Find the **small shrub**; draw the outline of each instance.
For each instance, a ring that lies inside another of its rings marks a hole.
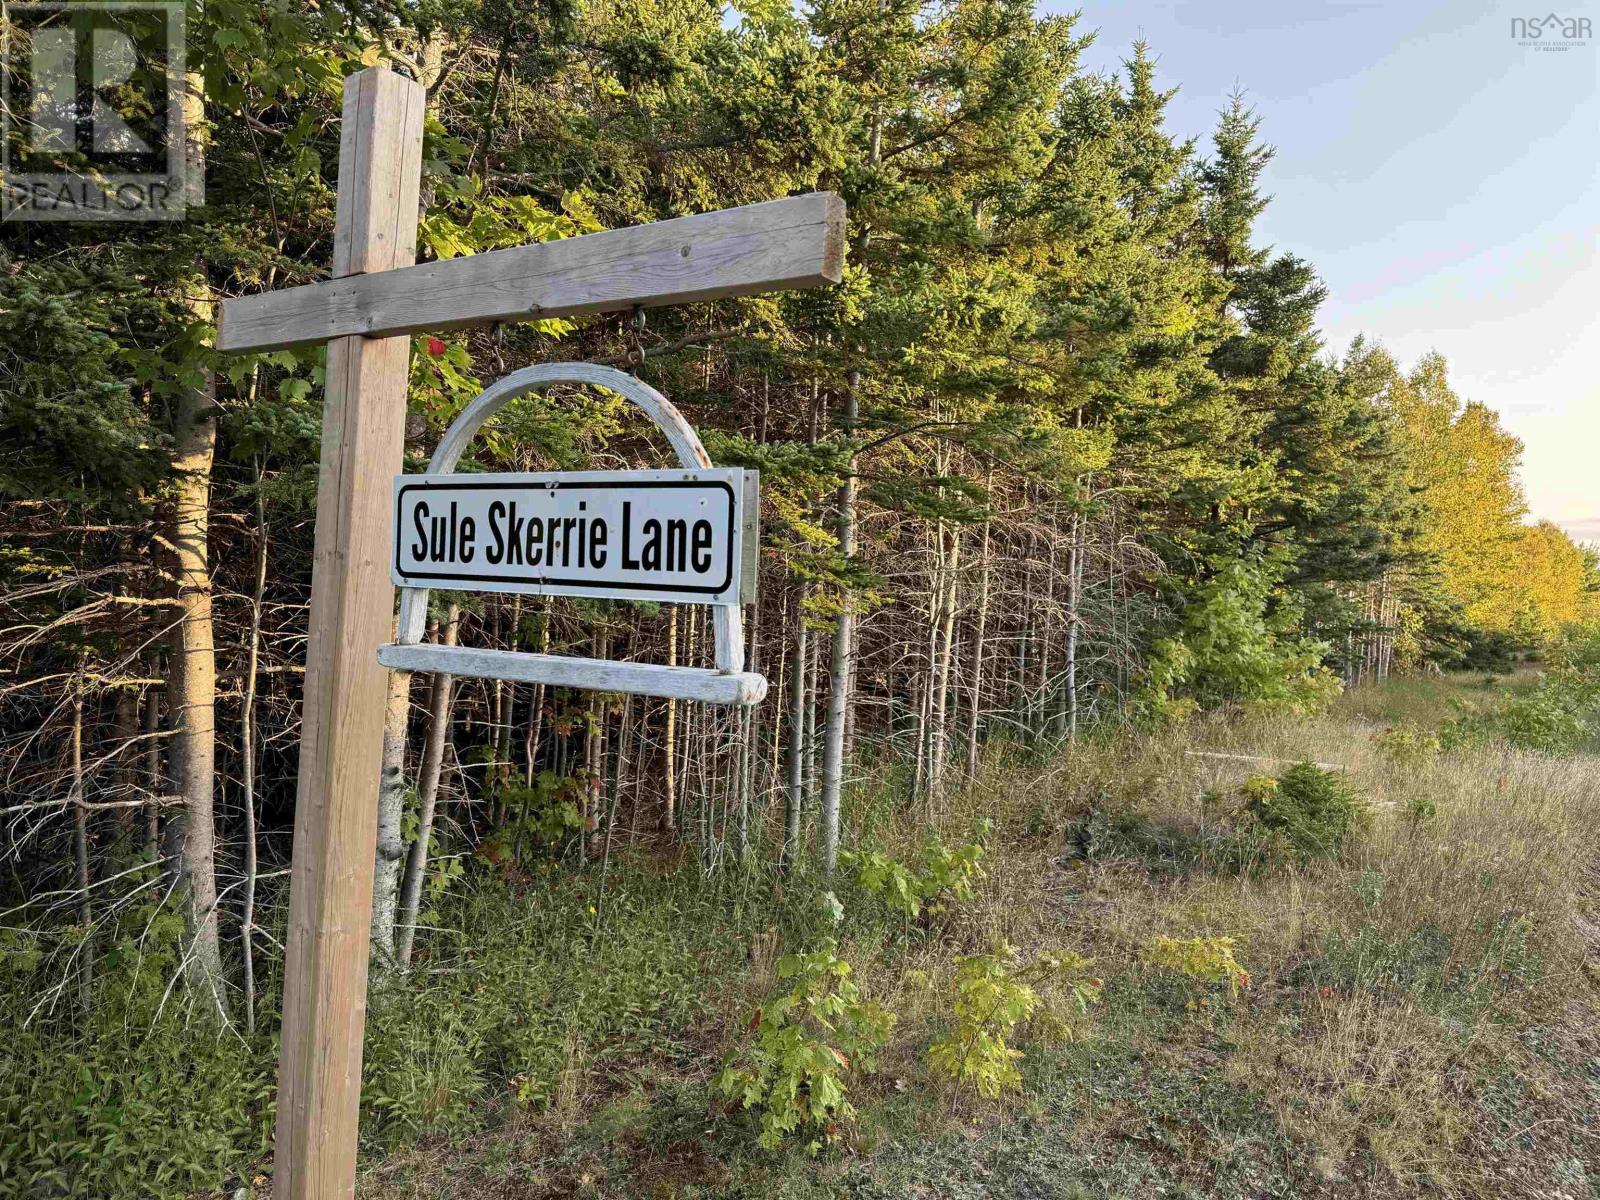
[[[1343,690],[1339,678],[1325,666],[1329,644],[1306,638],[1302,632],[1302,610],[1279,590],[1283,564],[1237,560],[1221,566],[1213,578],[1196,588],[1188,598],[1181,627],[1154,642],[1148,657],[1144,684],[1134,701],[1135,712],[1162,720],[1181,720],[1206,707],[1236,705],[1255,710],[1303,715],[1325,710]]]
[[[1408,822],[1413,828],[1432,818],[1436,815],[1436,804],[1432,797],[1422,793],[1415,793],[1407,797],[1405,804],[1405,813]]]
[[[51,1013],[38,997],[62,959],[82,946],[82,928],[11,933],[0,944],[0,1024],[7,1032],[0,1044],[0,1200],[69,1197],[93,1198],[214,1194],[271,1149],[274,1052],[270,1036],[223,1028],[210,1021],[208,999],[189,990],[178,975],[185,937],[182,915],[171,904],[128,905],[114,920],[109,947],[99,960],[87,1009]]]
[[[1442,746],[1439,736],[1410,723],[1403,723],[1385,729],[1375,736],[1374,741],[1392,764],[1398,767],[1415,769],[1428,767],[1436,761]]]
[[[1197,982],[1227,985],[1230,998],[1236,998],[1241,990],[1249,990],[1251,977],[1236,958],[1237,940],[1232,937],[1198,937],[1183,939],[1163,935],[1157,937],[1146,953],[1146,959],[1153,966]]]
[[[1322,769],[1308,762],[1295,765],[1276,778],[1263,775],[1252,776],[1243,786],[1247,812],[1262,830],[1282,837],[1296,855],[1303,859],[1336,855],[1361,812],[1353,792],[1340,774]]]
[[[825,1141],[836,1140],[841,1125],[856,1114],[847,1098],[849,1074],[873,1070],[876,1052],[891,1034],[896,1017],[875,1002],[863,1000],[851,976],[850,964],[838,958],[831,940],[812,952],[784,956],[778,961],[778,978],[790,981],[788,988],[756,1010],[748,1025],[755,1039],[729,1056],[715,1082],[717,1089],[745,1109],[762,1108],[759,1143],[767,1149],[778,1149],[790,1134],[803,1127],[815,1133],[807,1149],[815,1153]]]
[[[911,866],[904,865],[879,852],[845,852],[840,861],[854,870],[857,884],[909,921],[919,918],[926,912],[940,913],[951,903],[971,899],[975,882],[983,877],[981,862],[985,850],[981,840],[987,833],[991,824],[986,820],[980,824],[978,840],[956,847],[947,847],[937,834],[931,835],[920,850],[917,863]]]
[[[1491,738],[1500,738],[1519,749],[1555,754],[1569,754],[1581,751],[1600,737],[1600,637],[1572,638],[1550,651],[1550,669],[1530,691],[1505,694],[1498,703],[1486,708],[1465,706],[1441,731],[1447,748],[1480,744]]]
[[[1072,1022],[1101,997],[1102,981],[1087,976],[1091,962],[1072,953],[1042,954],[1033,964],[1020,965],[1014,948],[1003,944],[992,953],[958,958],[954,984],[956,1022],[949,1032],[929,1045],[928,1062],[934,1073],[973,1089],[986,1098],[996,1099],[1005,1091],[1022,1085],[1016,1062],[1024,1055],[1007,1042],[1018,1024],[1032,1017],[1048,997],[1059,997],[1066,1002],[1051,1013],[1053,1027],[1070,1032]]]
[[[532,786],[501,784],[493,797],[506,813],[500,826],[481,843],[478,850],[479,857],[496,864],[521,860],[525,853],[558,855],[584,824],[577,800],[587,783],[580,775],[564,776],[548,770],[539,772]]]

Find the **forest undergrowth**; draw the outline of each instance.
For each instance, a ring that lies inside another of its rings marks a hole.
[[[1204,717],[1159,730],[1086,736],[1056,752],[991,745],[979,779],[936,812],[906,812],[894,769],[860,780],[847,808],[853,852],[833,880],[726,868],[707,877],[690,852],[640,846],[578,871],[557,857],[526,871],[474,857],[433,903],[434,928],[405,982],[373,992],[368,1022],[361,1197],[680,1197],[1589,1196],[1600,1175],[1599,931],[1593,909],[1600,773],[1592,746],[1566,753],[1521,750],[1484,731],[1487,714],[1516,710],[1549,686],[1528,676],[1414,678],[1357,688],[1321,717]],[[65,1046],[40,1010],[8,1012],[0,1087],[0,1194],[110,1196],[267,1195],[274,1046],[269,1037],[207,1033],[159,986],[180,933],[156,922],[105,966],[94,1028]]]
[[[1178,729],[1084,741],[1048,758],[995,749],[977,786],[934,817],[946,860],[992,818],[970,887],[937,888],[915,917],[859,869],[824,892],[816,881],[699,880],[697,870],[657,858],[618,865],[600,918],[592,884],[521,896],[482,886],[464,897],[459,956],[431,964],[437,986],[401,1014],[379,1008],[369,1057],[370,1143],[361,1192],[368,1197],[496,1196],[1297,1196],[1304,1195],[1589,1196],[1600,1175],[1600,1025],[1595,1006],[1600,937],[1592,911],[1600,774],[1594,754],[1524,752],[1497,740],[1441,751],[1435,735],[1503,691],[1503,681],[1459,677],[1403,680],[1359,689],[1321,718],[1200,720]],[[785,991],[781,957],[833,941],[865,1000],[897,1016],[871,1071],[840,1068],[857,1120],[769,1151],[757,1146],[758,1120],[716,1087],[719,1064],[760,1035],[762,1006]],[[1012,979],[1049,954],[1083,957],[1092,1001],[1052,1020],[1052,989],[1033,976],[1038,1003],[1010,1032],[1016,1080],[989,1095],[938,1067],[928,1050],[960,1029],[974,964]],[[1259,836],[1241,853],[1250,792],[1306,760],[1322,766],[1353,799],[1352,827],[1337,852],[1303,854]],[[882,779],[852,806],[859,842],[925,879],[927,816],[893,819],[893,779]]]

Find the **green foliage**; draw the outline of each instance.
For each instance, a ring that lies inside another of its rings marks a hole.
[[[1241,990],[1248,990],[1251,984],[1250,975],[1236,959],[1237,941],[1234,937],[1196,937],[1184,939],[1161,935],[1146,949],[1146,959],[1152,966],[1196,982],[1226,985],[1230,998],[1236,998]]]
[[[1303,982],[1338,992],[1377,991],[1403,992],[1430,1010],[1469,1020],[1502,1000],[1508,990],[1520,990],[1541,977],[1546,967],[1531,924],[1525,914],[1502,913],[1478,933],[1483,943],[1465,954],[1466,945],[1453,945],[1450,934],[1433,922],[1397,931],[1376,920],[1365,920],[1352,931],[1331,931],[1323,941],[1320,953],[1298,971]]]
[[[1336,855],[1363,811],[1352,790],[1339,772],[1323,769],[1304,761],[1289,768],[1277,777],[1256,774],[1243,784],[1247,812],[1261,830],[1282,838],[1297,857],[1304,859]]]
[[[1274,596],[1275,572],[1240,560],[1226,563],[1212,580],[1198,587],[1189,602],[1179,634],[1156,641],[1147,666],[1148,676],[1142,703],[1147,710],[1168,717],[1183,717],[1201,706],[1231,704],[1303,714],[1323,709],[1340,693],[1340,680],[1322,664],[1329,648],[1325,644],[1299,636],[1300,612],[1289,600]]]
[[[0,342],[8,349],[0,368],[0,496],[16,499],[42,497],[105,504],[111,511],[135,510],[164,477],[163,433],[138,404],[132,390],[140,375],[135,347],[173,337],[178,325],[157,299],[142,294],[142,283],[118,264],[68,261],[18,263],[0,254]]]
[[[527,850],[543,854],[558,854],[572,836],[582,829],[583,821],[578,803],[582,789],[588,786],[588,779],[580,775],[564,776],[548,770],[537,773],[532,787],[506,783],[496,789],[492,796],[507,815],[479,846],[478,855],[492,862],[520,861]]]
[[[96,963],[96,976],[81,1019],[53,1011],[71,1002],[60,996],[52,1004],[45,990],[53,980],[72,990],[81,962],[81,931],[69,928],[56,943],[39,933],[0,949],[4,984],[0,989],[0,1020],[7,1030],[0,1053],[0,1198],[166,1196],[213,1192],[270,1150],[275,1056],[272,1039],[219,1028],[172,977],[179,967],[184,934],[182,917],[170,906],[130,906],[116,924],[111,945]]]
[[[955,847],[948,847],[937,833],[929,834],[912,865],[902,864],[877,851],[848,851],[841,854],[840,861],[845,867],[855,870],[855,883],[909,921],[928,913],[940,913],[953,903],[970,899],[976,882],[984,877],[981,863],[984,853],[983,837],[989,832],[990,824],[986,819],[980,823],[977,840]]]
[[[1415,793],[1408,796],[1405,803],[1405,813],[1409,822],[1414,826],[1430,819],[1436,815],[1437,807],[1432,797],[1422,793]]]
[[[595,879],[569,878],[547,859],[531,864],[541,890],[536,904],[478,858],[470,861],[454,887],[437,900],[435,928],[420,931],[412,974],[376,992],[369,1017],[364,1065],[364,1136],[386,1147],[426,1134],[460,1133],[476,1126],[497,1096],[534,1111],[564,1102],[588,1070],[604,1071],[613,1060],[634,1061],[642,1053],[686,1054],[678,1039],[705,1016],[705,978],[732,975],[745,965],[716,891],[702,886],[696,869],[665,876],[613,867],[598,929]]]
[[[1385,728],[1376,735],[1374,740],[1389,761],[1397,767],[1416,769],[1428,767],[1436,761],[1443,745],[1439,736],[1411,723],[1402,723]]]
[[[470,1126],[475,1118],[473,1105],[487,1086],[484,1058],[485,1031],[473,1011],[445,989],[423,987],[387,993],[374,1008],[365,1045],[362,1102],[374,1128],[387,1143],[411,1139],[427,1133],[459,1131]]]
[[[725,1060],[715,1086],[744,1109],[761,1108],[759,1144],[774,1150],[798,1129],[812,1133],[808,1148],[813,1152],[839,1136],[842,1124],[854,1118],[855,1110],[847,1098],[849,1075],[874,1070],[875,1055],[891,1034],[896,1017],[876,1002],[862,999],[848,963],[838,958],[831,939],[812,951],[783,956],[778,963],[778,975],[789,987],[763,1004],[749,1021],[754,1037]]]
[[[1445,725],[1441,735],[1446,745],[1453,747],[1478,743],[1498,737],[1516,748],[1554,754],[1571,754],[1593,745],[1600,736],[1600,635],[1571,636],[1551,649],[1549,668],[1532,689],[1505,694],[1497,703],[1485,709],[1463,711]]]
[[[1022,1084],[1017,1062],[1024,1056],[1010,1041],[1018,1024],[1033,1018],[1042,1005],[1047,1005],[1051,1031],[1070,1035],[1079,1020],[1100,997],[1103,983],[1087,974],[1093,962],[1071,953],[1043,953],[1030,963],[1021,963],[1014,947],[1004,943],[988,954],[957,957],[952,990],[955,995],[953,1025],[928,1046],[928,1063],[933,1072],[992,1100]]]

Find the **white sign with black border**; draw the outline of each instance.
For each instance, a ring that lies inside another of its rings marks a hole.
[[[397,476],[394,484],[395,538],[391,577],[402,587],[733,605],[753,599],[755,569],[758,472],[726,469],[415,475]]]

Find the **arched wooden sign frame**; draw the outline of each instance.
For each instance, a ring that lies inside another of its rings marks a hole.
[[[737,603],[713,605],[716,669],[613,661],[521,652],[486,650],[423,643],[430,589],[402,587],[397,643],[380,646],[379,661],[389,669],[502,679],[592,690],[617,691],[718,703],[755,704],[765,697],[768,684],[762,675],[744,671],[744,646],[741,609]],[[683,468],[692,471],[713,466],[693,428],[662,393],[621,370],[591,363],[553,363],[528,367],[505,376],[476,397],[448,428],[429,465],[429,475],[453,474],[465,450],[485,422],[513,399],[557,383],[581,383],[603,387],[624,397],[646,414],[665,436]]]

